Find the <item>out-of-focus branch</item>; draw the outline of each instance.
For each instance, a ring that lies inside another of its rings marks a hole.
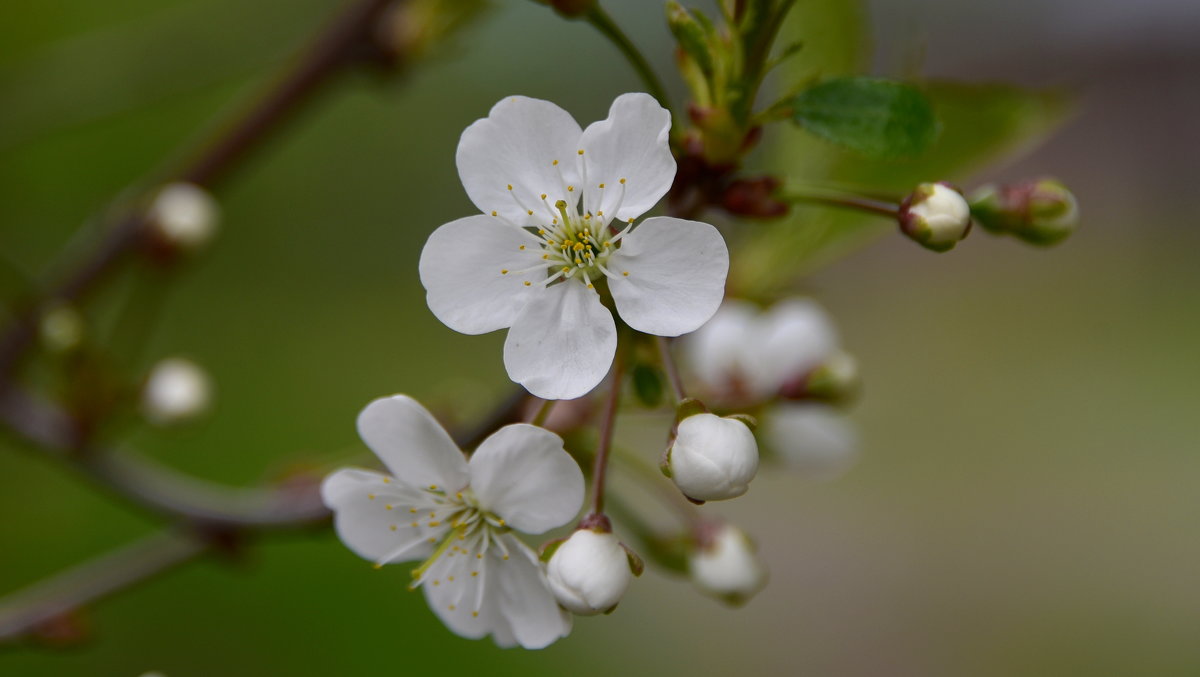
[[[348,66],[370,58],[386,59],[393,67],[399,60],[399,54],[387,54],[378,39],[380,20],[387,10],[407,0],[363,0],[350,6],[326,28],[279,81],[261,98],[176,171],[168,173],[162,182],[183,181],[211,187],[225,177],[286,122],[317,92]],[[74,262],[60,280],[46,285],[47,294],[40,302],[32,304],[16,317],[0,339],[0,390],[4,387],[35,338],[37,321],[46,304],[74,301],[88,292],[142,242],[147,230],[148,216],[141,208],[120,213],[105,226],[103,239],[80,261]]]
[[[39,401],[21,390],[11,389],[0,397],[0,419],[38,450],[67,462],[101,485],[114,491],[119,495],[174,519],[184,519],[210,528],[227,529],[252,529],[268,527],[302,526],[324,522],[330,515],[320,498],[316,482],[260,488],[235,488],[200,479],[181,473],[128,449],[78,447],[73,422],[67,414],[51,404]]]
[[[55,620],[92,602],[160,574],[200,556],[211,547],[209,542],[178,530],[160,532],[145,539],[76,566],[10,595],[0,601],[0,643],[18,640]]]

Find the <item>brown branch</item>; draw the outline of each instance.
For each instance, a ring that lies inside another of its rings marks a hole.
[[[0,603],[0,643],[17,640],[92,602],[146,580],[198,557],[210,548],[209,543],[181,531],[175,530],[159,533],[81,564],[5,597]]]

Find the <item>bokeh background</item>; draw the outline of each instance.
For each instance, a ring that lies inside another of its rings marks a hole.
[[[238,565],[201,561],[89,609],[92,640],[65,650],[28,647],[0,651],[2,675],[234,675],[607,674],[1016,675],[1200,675],[1200,424],[1200,240],[1193,186],[1200,173],[1200,8],[1188,0],[1058,0],[987,3],[910,0],[876,3],[864,20],[875,37],[872,71],[1065,87],[1076,93],[1074,112],[1055,135],[1017,161],[949,178],[969,187],[985,179],[1057,174],[1076,190],[1086,217],[1078,236],[1046,252],[977,232],[950,255],[935,256],[898,237],[886,237],[810,276],[805,287],[832,311],[865,370],[866,390],[853,415],[863,434],[862,462],[840,481],[815,485],[781,473],[761,476],[746,499],[705,509],[728,515],[756,535],[773,574],[770,589],[742,609],[730,610],[655,572],[639,580],[613,616],[578,620],[573,636],[542,652],[504,651],[455,637],[434,619],[400,567],[374,573],[326,532],[270,538]],[[499,355],[503,336],[463,337],[441,326],[426,309],[415,270],[420,248],[434,226],[473,211],[457,180],[452,156],[459,132],[504,94],[521,93],[555,100],[585,122],[603,117],[614,95],[641,87],[620,56],[583,24],[567,24],[534,3],[505,0],[402,80],[353,77],[313,106],[221,192],[226,221],[211,251],[176,276],[121,279],[110,294],[118,299],[139,284],[163,287],[168,298],[145,345],[125,351],[134,370],[167,353],[192,356],[212,371],[219,388],[218,409],[206,424],[170,433],[134,429],[132,438],[152,455],[199,476],[248,484],[359,451],[352,420],[362,404],[383,393],[406,391],[465,421],[507,391]],[[252,3],[229,0],[76,0],[0,4],[0,248],[23,266],[38,271],[108,202],[260,85],[336,4],[328,0]],[[0,448],[0,594],[152,531],[159,524],[3,437]],[[663,71],[670,72],[670,44],[658,2],[606,2]],[[770,136],[757,161],[786,171],[804,166],[804,142]]]

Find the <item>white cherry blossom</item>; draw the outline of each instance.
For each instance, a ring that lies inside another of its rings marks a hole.
[[[635,220],[653,207],[669,190],[677,168],[668,143],[671,115],[647,94],[623,94],[612,103],[608,118],[581,129],[570,115],[551,102],[518,96],[505,98],[463,132],[457,151],[457,166],[467,194],[483,214],[455,220],[438,228],[428,239],[418,266],[430,309],[447,326],[465,334],[481,334],[508,328],[503,357],[510,378],[545,399],[569,399],[585,395],[601,381],[612,364],[616,346],[616,323],[600,297],[605,287],[622,320],[636,331],[673,337],[696,330],[713,315],[722,300],[729,255],[720,233],[709,224],[668,217],[652,217],[635,226]]]
[[[416,401],[402,394],[373,401],[358,417],[360,436],[383,462],[391,474],[346,468],[329,475],[322,485],[322,499],[335,513],[335,527],[342,541],[356,554],[381,566],[395,562],[422,561],[413,571],[413,588],[421,587],[432,610],[454,632],[469,639],[491,635],[498,645],[541,649],[570,632],[571,616],[559,607],[549,589],[536,554],[511,531],[539,534],[572,520],[583,502],[583,475],[557,435],[526,423],[505,426],[483,441],[468,461],[437,421]]]
[[[820,365],[834,354],[839,344],[837,333],[829,316],[819,305],[809,299],[795,298],[782,301],[764,312],[745,301],[727,301],[707,324],[688,339],[685,355],[691,369],[709,389],[724,395],[759,400],[774,396],[783,385]]]

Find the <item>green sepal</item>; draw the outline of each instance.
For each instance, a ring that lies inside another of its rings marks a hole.
[[[696,63],[705,77],[711,81],[714,69],[709,34],[690,12],[676,1],[672,0],[666,4],[666,11],[668,26],[681,50]]]
[[[725,418],[736,419],[746,425],[752,432],[757,430],[758,424],[757,418],[751,415],[743,413],[736,413],[725,416]]]
[[[541,545],[538,550],[539,561],[548,562],[560,546],[566,542],[567,538],[557,538],[549,541]]]
[[[628,563],[631,571],[635,577],[640,577],[645,569],[645,564],[643,559],[635,552],[623,543],[620,544],[627,556]]]
[[[709,409],[699,400],[691,397],[683,399],[678,405],[676,412],[676,422],[678,423],[691,416],[699,414],[708,413]]]

